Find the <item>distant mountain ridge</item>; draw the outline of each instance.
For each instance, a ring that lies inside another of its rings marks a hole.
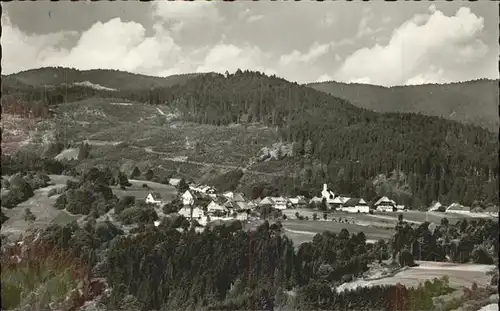
[[[117,70],[102,69],[84,70],[62,67],[44,67],[42,68],[28,70],[8,75],[2,75],[2,80],[6,80],[11,85],[17,85],[21,87],[33,87],[56,86],[78,83],[89,83],[101,86],[106,88],[120,90],[134,90],[150,88],[169,87],[177,84],[181,84],[193,77],[201,75],[201,73],[194,73],[174,75],[165,77],[160,77],[138,74]]]
[[[350,101],[354,105],[379,112],[403,112],[420,113],[431,116],[437,116],[456,121],[480,126],[497,133],[499,125],[499,115],[498,111],[499,99],[499,80],[478,79],[469,81],[446,84],[433,84],[387,87],[365,84],[351,84],[332,81],[306,84],[307,86]]]

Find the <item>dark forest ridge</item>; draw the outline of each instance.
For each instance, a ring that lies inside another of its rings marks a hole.
[[[45,85],[56,86],[63,84],[69,84],[87,81],[100,86],[112,89],[121,90],[131,90],[148,88],[167,87],[180,83],[184,83],[189,79],[200,74],[193,73],[174,75],[163,77],[159,77],[132,73],[118,70],[106,69],[79,70],[74,68],[58,67],[44,67],[36,69],[32,69],[8,75],[2,75],[2,79],[8,78],[10,83],[16,83],[34,87],[44,87]]]
[[[346,83],[331,81],[306,84],[310,87],[348,100],[356,106],[380,112],[407,112],[420,113],[432,116],[438,116],[448,119],[484,127],[497,133],[499,125],[498,103],[498,80],[480,79],[476,80],[443,84],[432,84],[386,87],[366,84]]]
[[[387,87],[367,84],[347,83],[332,81],[304,84],[307,86],[347,100],[359,107],[383,113],[390,112],[401,112],[420,113],[431,116],[437,116],[456,121],[480,126],[494,132],[498,131],[499,122],[498,113],[498,80],[481,79],[443,84],[431,84]],[[46,67],[28,70],[6,76],[2,75],[3,82],[21,89],[26,88],[50,86],[57,86],[76,83],[89,83],[82,86],[108,88],[112,90],[141,90],[153,88],[163,88],[186,83],[189,79],[205,74],[201,73],[192,73],[160,77],[136,74],[118,70],[103,69],[83,70],[61,67]]]

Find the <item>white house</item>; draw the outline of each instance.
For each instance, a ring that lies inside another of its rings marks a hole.
[[[236,219],[242,221],[247,221],[248,219],[248,213],[244,212],[240,212],[236,214]]]
[[[385,196],[384,196],[378,200],[374,205],[377,211],[390,212],[394,211],[394,209],[396,206],[396,202],[393,200],[392,200]]]
[[[185,205],[193,205],[195,200],[195,197],[190,190],[186,190],[182,195],[181,198],[184,206]]]
[[[282,197],[266,197],[259,202],[259,206],[262,206],[269,205],[274,208],[282,210],[287,208],[288,200]]]
[[[348,197],[342,196],[338,196],[334,198],[330,204],[330,206],[337,208],[341,208],[344,204],[350,200],[350,198]]]
[[[272,199],[274,203],[273,206],[273,208],[281,210],[283,210],[287,208],[288,200],[282,197],[273,197]]]
[[[322,199],[323,198],[325,198],[327,202],[327,204],[332,204],[335,197],[335,194],[329,189],[328,188],[327,184],[323,184],[323,189],[321,192]]]
[[[274,203],[274,202],[271,197],[267,197],[263,198],[263,199],[259,201],[258,205],[261,206],[270,205],[271,207]]]
[[[307,203],[304,197],[302,196],[296,196],[298,197],[290,198],[289,197],[289,201],[293,207],[302,207],[306,206]]]
[[[159,205],[163,204],[162,203],[162,199],[160,194],[156,192],[149,192],[145,198],[144,199],[145,203]]]
[[[446,209],[446,213],[466,214],[470,214],[471,212],[470,207],[467,207],[462,205],[458,203],[453,203],[447,208]]]
[[[340,210],[345,211],[351,213],[369,213],[370,208],[366,201],[361,198],[362,199],[351,198],[353,199],[350,199],[346,202],[343,205],[340,209]]]
[[[200,218],[204,217],[204,213],[202,209],[197,207],[192,207],[188,206],[181,208],[177,213],[183,216],[189,220],[194,219],[202,219]]]

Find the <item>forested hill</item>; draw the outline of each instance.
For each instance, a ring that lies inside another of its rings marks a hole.
[[[440,116],[448,119],[484,127],[491,131],[498,132],[499,122],[498,106],[499,102],[499,80],[493,80],[481,79],[472,81],[446,84],[432,84],[409,86],[384,87],[366,84],[350,84],[332,81],[306,84],[310,87],[348,100],[356,106],[382,112],[413,112],[433,116]]]
[[[137,74],[116,70],[99,69],[93,70],[80,70],[72,68],[58,67],[45,67],[43,68],[29,70],[9,75],[1,75],[4,83],[6,79],[10,87],[17,85],[24,88],[29,87],[35,87],[71,85],[75,83],[84,83],[89,82],[96,87],[100,86],[106,88],[120,90],[131,90],[144,89],[154,87],[168,87],[179,83],[183,83],[193,77],[199,75],[195,73],[191,74],[175,75],[164,77],[159,77]]]
[[[283,141],[293,143],[294,159],[286,158],[298,174],[292,184],[308,189],[318,189],[326,181],[339,193],[361,196],[369,200],[374,196],[374,179],[378,178],[384,186],[376,192],[387,195],[403,203],[421,207],[438,198],[442,203],[458,201],[464,204],[472,204],[475,200],[498,203],[498,136],[478,126],[463,124],[441,118],[412,113],[391,113],[383,114],[354,106],[348,101],[311,88],[276,77],[248,71],[238,71],[231,75],[207,74],[192,77],[181,84],[165,87],[115,91],[93,89],[83,86],[54,89],[47,93],[38,87],[32,92],[21,92],[26,99],[43,98],[50,105],[90,96],[121,98],[152,104],[166,104],[183,119],[192,122],[222,126],[237,123],[243,124],[256,123],[279,129]],[[256,155],[247,155],[249,159]]]
[[[338,191],[369,197],[370,185],[366,183],[382,172],[387,176],[395,169],[402,171],[403,175],[396,177],[396,183],[403,189],[412,189],[407,191],[401,191],[402,201],[421,199],[424,204],[438,197],[444,201],[455,200],[470,204],[473,200],[498,201],[498,144],[496,135],[477,126],[465,125],[445,119],[417,114],[390,113],[382,114],[354,106],[347,101],[310,88],[275,77],[269,77],[258,72],[238,71],[234,74],[225,76],[217,74],[206,75],[190,79],[186,84],[160,89],[124,93],[120,96],[153,104],[166,103],[179,112],[185,119],[204,124],[225,125],[232,123],[261,122],[266,125],[280,128],[283,140],[295,143],[295,159],[306,171],[297,182],[303,184],[319,185],[325,181],[333,184]]]

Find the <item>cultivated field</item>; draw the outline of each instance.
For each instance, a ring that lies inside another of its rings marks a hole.
[[[328,212],[327,222],[323,220],[323,212],[309,209],[287,209],[282,212],[287,215],[288,219],[283,221],[284,230],[286,235],[292,239],[297,246],[304,242],[311,241],[316,234],[326,231],[330,231],[338,233],[343,229],[347,229],[351,233],[364,232],[368,242],[372,242],[382,239],[390,239],[393,233],[393,229],[397,222],[398,215],[402,214],[405,221],[409,222],[413,226],[417,226],[427,220],[434,223],[439,224],[441,220],[446,217],[450,223],[454,223],[461,219],[474,219],[473,217],[469,217],[457,214],[452,214],[433,212],[428,213],[416,211],[408,211],[392,213],[387,213],[377,212],[374,214],[355,214],[344,212]],[[296,212],[305,217],[309,217],[309,220],[297,220],[295,214]],[[317,214],[318,220],[312,220],[314,212]],[[336,219],[335,223],[332,219]]]
[[[38,189],[34,191],[34,196],[30,198],[26,201],[19,204],[15,207],[11,209],[2,209],[5,214],[9,218],[2,226],[1,233],[7,235],[12,235],[17,236],[24,233],[28,228],[44,228],[53,221],[57,220],[58,223],[67,223],[81,216],[71,215],[65,211],[58,210],[53,207],[53,205],[58,195],[56,195],[49,197],[47,195],[50,190],[56,188],[61,188],[66,185],[66,181],[73,178],[68,176],[58,175],[49,175],[52,185]],[[24,219],[25,208],[29,208],[36,217],[36,219],[32,225]]]
[[[330,220],[326,221],[319,220],[315,221],[311,220],[294,220],[285,220],[282,222],[285,232],[285,234],[294,240],[295,244],[299,244],[306,241],[311,241],[315,234],[321,233],[327,231],[338,233],[343,229],[347,229],[351,234],[362,232],[366,235],[367,240],[376,241],[380,239],[390,239],[393,233],[392,228],[384,228],[365,226],[349,223],[344,223],[334,222]]]
[[[435,278],[439,278],[446,275],[449,277],[450,286],[455,287],[471,287],[474,281],[480,286],[485,286],[490,284],[491,277],[487,275],[488,271],[495,269],[495,265],[462,264],[435,262],[417,261],[418,267],[408,268],[392,276],[384,278],[372,280],[358,280],[343,284],[337,288],[338,292],[347,289],[353,289],[357,287],[367,287],[377,285],[386,285],[400,283],[406,286],[418,286],[418,284],[426,280],[431,280]]]

